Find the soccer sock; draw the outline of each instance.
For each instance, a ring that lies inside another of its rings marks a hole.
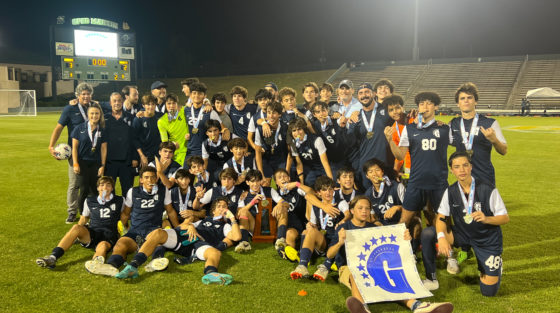
[[[144,253],[140,252],[138,253],[137,253],[131,262],[130,265],[136,268],[140,267],[142,264],[146,262],[147,258],[147,257]]]
[[[113,266],[118,269],[119,268],[121,267],[124,262],[125,261],[123,257],[119,255],[114,254],[112,255],[111,255],[107,261],[107,264],[109,264]]]
[[[312,255],[312,251],[310,249],[306,248],[302,248],[300,251],[300,260],[299,265],[303,265],[307,267],[309,262]]]
[[[226,243],[222,241],[222,242],[219,243],[216,248],[220,251],[223,251],[227,249],[227,245]]]
[[[416,300],[412,305],[410,309],[410,310],[414,312],[415,311],[417,307],[421,305],[421,301]]]
[[[204,269],[204,274],[212,273],[214,272],[218,272],[217,268],[213,266],[206,266]]]
[[[158,246],[154,251],[152,255],[152,259],[161,258],[163,258],[166,251],[166,248],[163,246]]]
[[[433,273],[435,278],[436,266],[436,254],[437,252],[435,248],[436,236],[436,232],[435,227],[431,226],[426,228],[422,230],[421,236],[422,248],[422,256],[427,278],[431,279]]]
[[[65,252],[64,249],[63,249],[59,247],[55,247],[52,251],[51,254],[53,256],[57,259],[58,259],[63,256]]]
[[[329,271],[330,271],[332,265],[334,261],[334,258],[326,258],[323,264],[324,264]]]
[[[286,236],[287,226],[285,225],[282,225],[278,226],[278,229],[277,238],[285,238]]]
[[[242,237],[241,241],[247,241],[247,242],[249,241],[249,237],[250,235],[249,231],[245,229],[241,229],[241,233]]]
[[[300,251],[303,247],[303,245],[306,235],[303,235],[302,233],[301,238],[300,243],[301,241],[300,247]]]

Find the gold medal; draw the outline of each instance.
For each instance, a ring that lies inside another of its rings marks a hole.
[[[91,152],[94,153],[95,153],[96,149],[95,147],[92,147]]]
[[[372,130],[371,132],[367,132],[366,138],[367,137],[369,139],[373,138],[374,133]]]
[[[320,230],[320,231],[324,236],[326,234],[326,230]]]
[[[193,134],[197,134],[199,130],[198,128],[193,128],[192,131]]]
[[[271,149],[271,154],[274,154],[274,148]]]
[[[464,216],[464,220],[466,224],[471,224],[473,220],[473,217],[469,214],[468,214]]]
[[[472,158],[474,151],[471,149],[467,150],[466,151],[470,158]]]
[[[265,199],[264,198],[261,202],[261,206],[263,207],[267,207],[269,205],[269,201]]]

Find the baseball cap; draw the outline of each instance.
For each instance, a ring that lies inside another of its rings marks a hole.
[[[360,84],[358,87],[357,91],[360,91],[362,89],[367,88],[373,91],[373,86],[369,83],[367,82],[363,82],[365,83]]]
[[[272,82],[269,82],[264,85],[265,89],[267,87],[273,88],[276,91],[278,91],[277,85],[276,84]]]
[[[168,86],[164,83],[160,81],[156,81],[151,84],[151,90],[158,89],[162,87],[168,88],[166,87]]]
[[[341,88],[342,86],[346,86],[350,88],[351,89],[353,89],[353,85],[352,81],[348,79],[346,79],[342,80],[338,85],[338,88]]]

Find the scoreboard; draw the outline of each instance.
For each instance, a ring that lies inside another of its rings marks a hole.
[[[74,57],[61,57],[62,65],[61,64],[62,74],[62,79],[68,80],[73,79],[79,80],[106,81],[131,81],[130,68],[130,60],[110,58],[92,57],[76,56]]]
[[[132,81],[136,77],[135,60],[136,40],[134,32],[130,30],[127,23],[123,21],[122,28],[118,23],[98,18],[74,18],[67,20],[63,17],[59,17],[56,24],[52,29],[51,35],[54,52],[51,59],[54,72],[61,80],[94,81],[99,82]]]

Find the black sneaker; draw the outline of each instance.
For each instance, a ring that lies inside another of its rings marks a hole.
[[[42,267],[47,267],[45,268],[53,269],[56,265],[56,259],[54,256],[50,255],[46,256],[45,257],[36,259],[36,264]]]
[[[72,224],[77,221],[77,217],[75,213],[69,213],[69,214],[66,220],[66,224]]]

